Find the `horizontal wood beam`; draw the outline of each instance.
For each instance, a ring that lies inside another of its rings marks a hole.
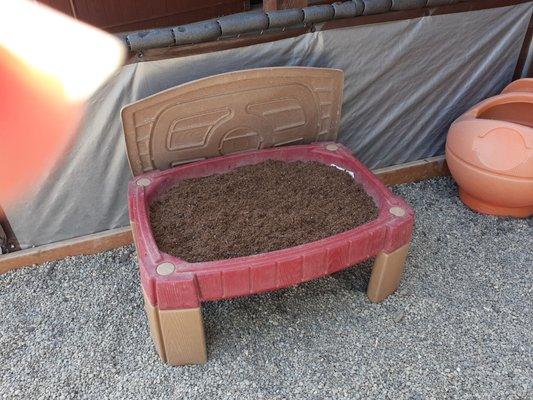
[[[532,0],[470,0],[452,4],[414,9],[394,11],[383,13],[329,21],[316,29],[319,30],[325,30],[372,24],[382,23],[431,16],[451,14],[497,8],[525,3]]]
[[[412,162],[379,169],[373,171],[385,185],[395,185],[399,184],[410,183],[442,176],[449,176],[450,174],[444,155],[413,161]]]
[[[132,236],[130,226],[126,227],[113,229],[102,232],[71,239],[15,252],[0,256],[0,274],[2,274],[16,268],[62,259],[71,256],[83,254],[93,254],[117,248],[132,243]]]
[[[133,243],[130,227],[123,227],[63,241],[41,246],[4,255],[0,255],[0,275],[13,269],[61,259],[71,256],[86,254],[93,254],[121,247]],[[374,170],[374,172],[382,182],[388,185],[408,183],[436,177],[450,175],[443,155],[408,163]]]
[[[392,11],[384,13],[332,20],[327,22],[297,27],[291,27],[278,31],[260,33],[256,32],[240,35],[239,37],[223,38],[209,42],[145,50],[137,52],[131,52],[126,64],[148,61],[167,59],[220,51],[274,41],[298,36],[310,32],[333,29],[403,20],[439,15],[473,11],[510,6],[528,2],[532,0],[470,0],[457,3],[431,7],[427,7],[407,10]],[[323,1],[317,3],[330,3],[330,1]]]
[[[269,11],[296,8],[302,8],[308,5],[308,0],[263,0],[263,9],[265,12]]]
[[[246,34],[239,37],[222,39],[214,41],[196,44],[144,50],[140,52],[130,53],[130,57],[127,59],[126,64],[131,64],[141,62],[152,61],[183,57],[187,56],[220,51],[248,46],[263,43],[271,42],[296,37],[311,31],[311,27],[303,27],[301,26],[262,34]]]

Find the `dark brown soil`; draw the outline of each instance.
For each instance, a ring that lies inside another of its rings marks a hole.
[[[151,221],[154,236],[160,250],[191,262],[216,260],[256,254],[290,247],[325,238],[351,229],[377,218],[378,210],[373,200],[349,174],[336,168],[316,162],[294,162],[269,161],[254,165],[241,167],[224,174],[182,181],[161,195],[150,207]]]

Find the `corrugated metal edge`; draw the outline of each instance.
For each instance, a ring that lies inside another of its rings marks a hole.
[[[302,24],[310,25],[337,19],[351,18],[359,16],[386,13],[399,10],[416,9],[439,5],[456,3],[467,0],[354,0],[322,5],[312,6],[303,8],[264,12],[260,10],[240,13],[205,21],[173,27],[134,32],[118,35],[127,45],[130,51],[140,51],[155,48],[160,48],[213,41],[222,37],[235,36],[247,33],[264,32],[270,29],[283,29]]]

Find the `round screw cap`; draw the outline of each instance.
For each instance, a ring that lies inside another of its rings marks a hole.
[[[163,262],[157,266],[156,270],[158,274],[164,276],[169,275],[174,272],[175,268],[175,267],[172,263],[168,262]]]
[[[394,215],[398,217],[402,217],[405,216],[406,212],[403,208],[396,206],[389,208],[389,212]]]
[[[138,186],[146,187],[146,186],[150,185],[151,181],[149,178],[142,178],[138,180],[137,183]]]

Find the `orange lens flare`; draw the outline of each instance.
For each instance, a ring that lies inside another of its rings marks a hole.
[[[14,200],[18,194],[28,192],[53,166],[56,160],[60,158],[67,146],[81,117],[83,106],[80,102],[68,101],[60,84],[51,77],[43,75],[4,49],[0,47],[0,204],[5,204]]]

